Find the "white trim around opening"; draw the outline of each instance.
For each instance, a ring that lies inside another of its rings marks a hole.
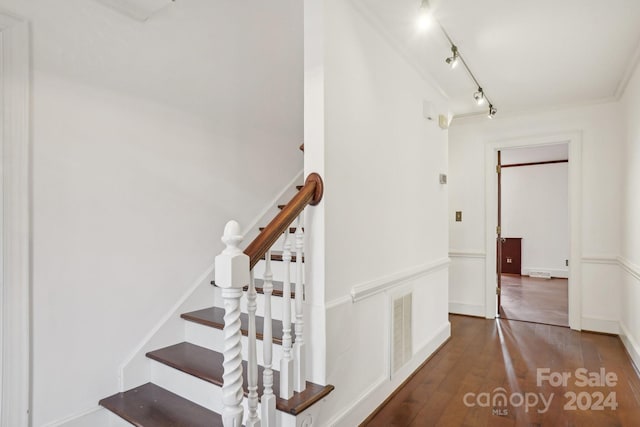
[[[569,132],[563,133],[519,138],[486,143],[485,148],[485,170],[486,232],[485,238],[486,246],[485,269],[485,318],[495,318],[497,311],[497,299],[495,290],[496,282],[496,269],[495,232],[497,225],[497,175],[495,171],[498,150],[512,148],[532,147],[568,143],[569,151],[569,233],[570,237],[569,274],[569,324],[571,328],[577,330],[581,329],[581,266],[582,182],[582,137],[581,132]]]
[[[2,185],[2,270],[0,288],[0,427],[25,427],[29,425],[30,379],[30,274],[31,267],[30,236],[31,223],[30,196],[30,60],[29,26],[26,21],[0,12],[0,53],[1,57],[0,80],[0,111],[2,123],[0,138]]]

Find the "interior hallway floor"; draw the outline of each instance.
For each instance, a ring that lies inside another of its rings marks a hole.
[[[552,427],[567,426],[592,427],[623,426],[634,427],[640,425],[640,378],[618,336],[579,332],[563,327],[499,319],[493,320],[451,315],[452,338],[422,366],[375,415],[361,425],[373,427],[401,426],[405,427],[430,426],[456,427],[461,426],[537,426]],[[544,380],[538,385],[538,370],[546,368],[549,374],[556,373],[567,378],[565,385]],[[610,380],[606,386],[596,385],[594,376],[602,377],[602,368]],[[502,387],[509,401],[504,405],[494,398],[501,393]],[[594,377],[594,382],[582,387],[582,376]],[[612,409],[614,398],[618,407]],[[584,367],[587,372],[575,371]],[[536,405],[533,396],[539,397]],[[578,399],[573,402],[573,392]],[[542,404],[542,398],[550,404]]]
[[[508,274],[502,274],[501,317],[512,320],[517,320],[548,324],[568,327],[568,280],[557,278],[548,279]]]

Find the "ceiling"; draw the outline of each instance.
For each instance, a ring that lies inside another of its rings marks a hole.
[[[99,0],[0,0],[0,9],[27,18],[31,24],[33,39],[33,63],[36,71],[59,76],[86,85],[103,87],[160,103],[222,122],[236,121],[241,126],[295,133],[298,139],[302,139],[303,77],[303,10],[300,0],[272,0],[265,2],[226,0],[183,0],[172,3],[142,22],[108,7],[105,3],[143,5],[149,1]],[[160,0],[159,5],[164,6],[168,1]]]
[[[267,2],[227,0],[179,0],[155,14],[147,22],[140,22],[107,7],[98,1],[82,0],[0,0],[0,7],[31,20],[34,37],[34,64],[36,68],[92,85],[104,86],[223,120],[237,120],[242,117],[261,127],[291,127],[292,118],[301,123],[303,80],[303,13],[301,0],[271,0]],[[640,54],[640,0],[540,0],[533,2],[506,0],[430,0],[435,17],[448,32],[500,114],[515,111],[538,110],[615,99],[621,92]],[[443,61],[451,53],[447,41],[436,25],[421,33],[417,31],[416,22],[420,0],[349,0],[427,79],[435,84],[449,100],[453,115],[485,114],[487,107],[477,108],[472,96],[476,88],[461,66],[452,71]]]
[[[623,90],[640,54],[640,0],[541,0],[528,2],[509,0],[430,0],[433,15],[449,34],[499,113],[560,107],[615,99]],[[484,114],[488,107],[477,108],[473,98],[476,87],[461,65],[452,71],[443,60],[450,55],[450,46],[436,24],[423,32],[418,31],[416,23],[421,0],[351,0],[398,50],[410,59],[421,72],[436,84],[449,99],[453,115]]]

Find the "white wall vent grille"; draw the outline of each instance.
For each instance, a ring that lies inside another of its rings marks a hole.
[[[531,270],[529,273],[529,276],[532,277],[539,278],[550,279],[551,277],[551,272],[547,271],[535,271]]]
[[[410,360],[412,356],[412,294],[410,293],[403,296],[395,297],[392,302],[391,329],[391,370],[392,374],[396,372]]]

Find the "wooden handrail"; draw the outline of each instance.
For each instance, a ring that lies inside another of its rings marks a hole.
[[[302,212],[307,205],[316,205],[321,201],[323,194],[323,181],[319,174],[315,173],[311,173],[307,178],[303,187],[287,204],[253,241],[247,247],[244,252],[250,259],[250,268],[252,269],[290,225]]]

